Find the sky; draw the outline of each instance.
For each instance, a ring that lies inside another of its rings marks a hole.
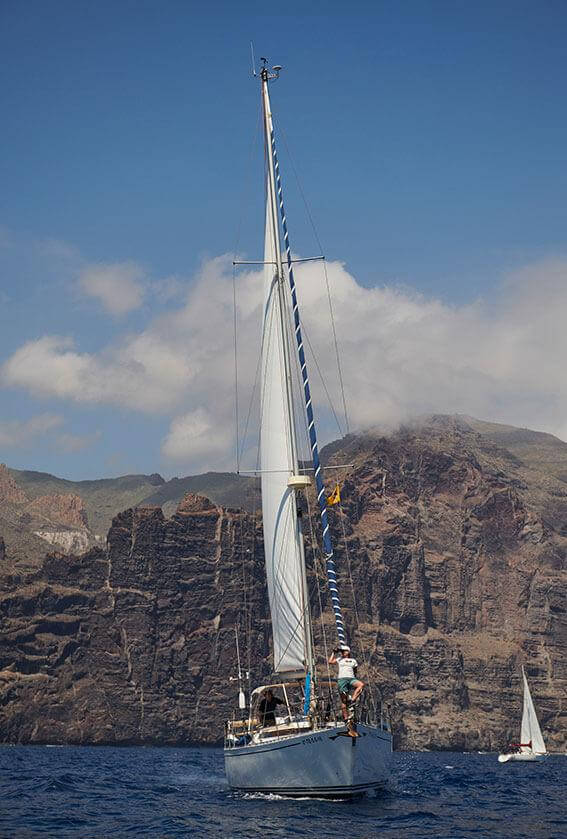
[[[480,2],[324,2],[272,4],[245,2],[85,2],[0,0],[0,109],[0,461],[77,480],[156,471],[167,477],[235,467],[233,295],[233,258],[260,259],[263,235],[263,159],[258,125],[259,85],[250,75],[250,47],[285,68],[271,93],[292,245],[297,257],[326,255],[351,428],[392,427],[424,412],[462,413],[550,432],[567,441],[567,332],[567,110],[567,6],[563,0]],[[302,318],[332,402],[341,407],[322,263],[307,263],[296,273]],[[236,272],[239,402],[242,430],[254,387],[260,332],[261,275],[252,267]],[[311,358],[323,442],[345,430],[341,415],[336,426]],[[243,445],[243,468],[255,466],[252,435]]]

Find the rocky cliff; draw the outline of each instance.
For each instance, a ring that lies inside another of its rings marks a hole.
[[[14,562],[28,568],[38,562],[45,553],[48,545],[56,547],[65,551],[78,553],[86,551],[96,540],[90,530],[86,510],[81,496],[70,493],[54,493],[30,497],[18,484],[11,472],[4,464],[0,464],[0,531],[5,539]]]
[[[342,510],[331,509],[349,637],[365,674],[378,682],[391,713],[398,748],[493,749],[518,734],[521,706],[520,664],[524,662],[548,747],[565,748],[567,677],[567,527],[566,488],[561,468],[549,469],[533,453],[542,442],[539,436],[526,452],[516,439],[495,442],[495,432],[463,419],[437,418],[385,438],[370,434],[349,437],[327,448],[327,460],[354,465],[341,473]],[[245,659],[249,648],[254,682],[269,675],[270,631],[263,571],[260,521],[244,511],[221,508],[200,496],[188,495],[169,520],[156,508],[129,509],[113,520],[106,549],[96,548],[81,556],[49,555],[38,569],[24,573],[5,566],[0,603],[3,637],[0,664],[0,730],[4,742],[214,742],[236,698],[234,628],[238,622]],[[316,581],[322,572],[311,561],[309,577],[317,636],[322,635]],[[555,465],[567,458],[567,446],[555,440]],[[323,625],[332,636],[332,626],[323,589]]]

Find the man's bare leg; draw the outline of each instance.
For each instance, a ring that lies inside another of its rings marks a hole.
[[[355,684],[355,688],[352,694],[352,703],[356,702],[361,693],[365,686],[363,682],[359,681],[358,680]]]

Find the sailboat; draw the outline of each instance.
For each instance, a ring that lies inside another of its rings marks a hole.
[[[320,520],[328,590],[333,610],[338,644],[346,645],[346,629],[342,614],[314,416],[298,306],[298,301],[269,94],[269,83],[280,76],[281,67],[268,68],[265,58],[260,73],[267,182],[264,252],[264,282],[260,424],[260,470],[265,561],[273,636],[273,676],[268,683],[254,688],[246,701],[241,688],[239,708],[225,726],[225,769],[229,787],[234,790],[278,794],[288,796],[351,797],[386,785],[392,761],[392,734],[371,687],[367,685],[357,706],[344,713],[339,706],[337,686],[331,678],[323,679],[316,664],[302,528],[302,509],[305,505],[305,494],[314,481]],[[308,470],[300,463],[293,372],[299,371],[306,429],[312,464]],[[262,713],[268,689],[274,698],[275,713]]]
[[[523,712],[521,726],[520,743],[510,745],[511,751],[499,755],[498,760],[503,763],[513,760],[518,761],[531,761],[542,760],[547,754],[545,745],[535,710],[524,668],[522,665],[522,671],[524,691],[523,696]]]

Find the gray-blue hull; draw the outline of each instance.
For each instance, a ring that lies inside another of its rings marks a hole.
[[[359,737],[349,737],[344,725],[225,749],[225,768],[229,787],[242,791],[272,793],[290,796],[345,797],[353,796],[386,786],[390,775],[392,758],[392,738],[390,733],[373,726],[358,724]]]

